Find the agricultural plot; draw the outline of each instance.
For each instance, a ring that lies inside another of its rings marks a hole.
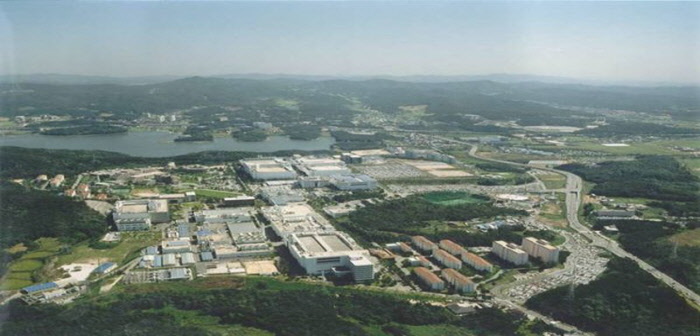
[[[17,260],[10,264],[8,273],[0,282],[0,289],[5,290],[16,290],[36,283],[35,279],[37,274],[43,267],[47,259],[59,253],[61,244],[56,239],[50,238],[43,238],[36,241],[39,247],[35,250],[27,253]]]

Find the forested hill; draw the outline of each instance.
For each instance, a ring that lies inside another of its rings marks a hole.
[[[0,114],[4,116],[54,114],[89,116],[102,112],[111,112],[118,118],[132,119],[146,113],[164,113],[196,107],[237,107],[243,115],[248,111],[265,111],[284,119],[304,118],[329,120],[346,119],[357,112],[357,103],[387,113],[396,112],[401,105],[426,105],[429,113],[436,120],[467,114],[475,114],[492,120],[519,120],[522,126],[553,123],[576,126],[590,116],[585,113],[572,112],[561,106],[577,106],[627,110],[671,115],[675,118],[688,120],[700,111],[700,87],[667,87],[651,88],[532,83],[501,83],[490,81],[478,81],[439,83],[418,83],[376,79],[360,81],[342,80],[309,81],[290,79],[255,80],[193,77],[160,83],[139,85],[96,84],[88,85],[67,85],[20,83],[0,84],[3,104]],[[277,104],[281,100],[294,101],[293,106],[281,106]]]
[[[664,156],[647,156],[638,156],[634,161],[610,161],[591,166],[576,163],[559,166],[558,168],[577,174],[586,180],[597,184],[590,192],[600,195],[624,197],[640,197],[668,201],[698,202],[700,198],[700,180],[685,167],[673,158]]]
[[[74,175],[93,170],[118,167],[126,167],[140,165],[164,165],[171,161],[180,164],[218,164],[224,162],[234,162],[247,157],[256,157],[261,153],[218,151],[209,151],[170,157],[148,158],[131,156],[119,153],[103,151],[42,149],[4,146],[0,146],[0,178],[33,178],[40,174],[53,175],[57,174]],[[267,154],[272,155],[286,156],[294,154],[321,154],[327,152],[321,151],[310,152],[298,151],[280,151]]]

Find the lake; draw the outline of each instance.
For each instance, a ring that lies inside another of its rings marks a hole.
[[[305,151],[328,150],[334,142],[333,137],[321,137],[311,141],[297,140],[292,140],[285,136],[272,136],[262,142],[242,142],[230,137],[214,138],[214,142],[176,142],[172,141],[180,134],[157,131],[149,131],[145,132],[132,132],[121,134],[95,135],[61,136],[50,136],[38,134],[29,134],[5,136],[0,136],[0,146],[14,146],[32,148],[85,150],[102,150],[122,153],[134,156],[147,157],[161,157],[174,156],[204,151],[218,151],[271,152],[283,150],[301,150]]]

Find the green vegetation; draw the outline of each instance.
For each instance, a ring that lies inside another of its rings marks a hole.
[[[266,140],[268,136],[266,132],[262,130],[254,129],[253,130],[239,131],[231,133],[233,137],[240,141],[249,142],[260,142]]]
[[[536,177],[541,181],[542,181],[547,189],[562,189],[566,187],[566,177],[560,174],[540,174]]]
[[[95,123],[96,124],[89,125],[69,127],[46,129],[48,130],[43,130],[39,133],[46,135],[66,136],[69,135],[85,135],[104,134],[108,134],[127,133],[128,129],[125,127],[105,124]]]
[[[5,248],[23,242],[28,245],[34,240],[43,237],[54,237],[68,243],[74,243],[99,237],[107,231],[107,227],[104,217],[88,207],[82,202],[58,196],[49,192],[31,190],[19,185],[3,182],[0,187],[0,247]]]
[[[423,194],[422,197],[426,200],[432,203],[442,205],[451,205],[465,204],[486,203],[491,199],[488,196],[471,194],[472,193],[464,192],[445,191],[443,192],[434,192]]]
[[[668,240],[681,246],[691,246],[700,247],[700,228],[695,228],[697,229],[692,229],[683,231],[672,236],[668,238]]]
[[[189,191],[194,191],[196,195],[196,196],[201,197],[213,198],[218,199],[222,199],[228,197],[234,197],[240,195],[240,193],[235,192],[225,191],[206,189],[197,189],[193,190],[185,190],[182,192]]]
[[[316,125],[305,125],[296,125],[286,126],[282,128],[285,133],[293,140],[312,140],[320,137],[321,133],[321,127]]]
[[[94,261],[98,259],[101,261],[112,261],[121,264],[133,258],[137,252],[148,246],[156,245],[162,238],[161,232],[123,232],[120,241],[111,243],[103,242],[93,242],[87,241],[72,246],[58,257],[56,261],[57,266],[78,262]]]
[[[454,330],[469,335],[528,335],[544,331],[557,331],[531,322],[520,313],[509,313],[493,308],[482,309],[467,317],[457,317],[442,307],[423,302],[412,303],[407,299],[392,294],[348,288],[321,286],[317,284],[252,278],[236,281],[244,284],[233,284],[236,288],[223,288],[216,282],[223,278],[214,278],[184,283],[166,283],[129,286],[106,297],[80,301],[65,306],[47,305],[26,306],[14,300],[6,309],[9,317],[1,327],[0,335],[14,335],[60,334],[83,335],[107,334],[114,335],[138,334],[199,335],[218,335],[236,330],[244,334],[313,335],[427,335],[429,326],[435,326],[436,330]]]
[[[569,164],[561,166],[559,168],[576,174],[589,181],[596,183],[591,192],[600,195],[630,197],[642,197],[666,201],[697,202],[700,198],[699,178],[689,172],[686,168],[673,158],[661,156],[639,156],[633,161],[613,161],[603,162],[595,166],[591,167],[580,164]]]
[[[594,229],[602,229],[603,225],[616,225],[619,230],[618,240],[624,249],[639,257],[689,288],[694,291],[700,293],[700,256],[700,246],[682,245],[676,247],[668,240],[675,235],[690,231],[672,223],[653,221],[631,221],[620,220],[616,221],[605,221],[596,223]]]
[[[523,231],[523,227],[504,227],[500,229],[484,233],[480,232],[466,232],[463,227],[456,227],[444,222],[455,221],[464,221],[475,218],[489,218],[510,215],[526,215],[525,211],[496,207],[489,203],[464,203],[453,205],[443,205],[433,203],[425,199],[423,195],[415,195],[400,199],[390,200],[377,204],[372,204],[351,213],[349,217],[338,220],[338,224],[345,230],[352,233],[361,241],[373,241],[382,243],[408,239],[407,236],[418,234],[425,235],[433,240],[451,239],[460,244],[468,246],[483,246],[490,245],[493,240],[502,239],[519,242],[522,236],[517,231]]]
[[[609,261],[607,270],[597,279],[585,285],[575,287],[573,299],[568,293],[568,286],[559,287],[537,295],[527,301],[526,306],[578,327],[584,330],[591,331],[603,336],[632,335],[698,335],[700,313],[689,305],[671,289],[641,269],[632,260],[615,258]]]
[[[7,257],[6,261],[10,265],[4,264],[0,274],[7,272],[0,282],[0,290],[14,290],[22,288],[41,281],[41,270],[49,258],[61,252],[62,247],[60,242],[54,238],[43,238],[30,243],[31,251],[23,251],[19,252],[5,251]]]
[[[674,127],[650,123],[646,123],[626,121],[616,121],[606,125],[593,128],[589,128],[578,131],[575,133],[597,137],[624,137],[634,135],[644,135],[665,136],[672,135],[676,136],[681,135],[685,135],[692,136],[697,135],[698,131],[697,129]]]
[[[2,165],[0,165],[0,178],[34,178],[41,173],[51,175],[62,174],[69,176],[93,170],[120,167],[130,167],[148,165],[162,165],[175,161],[178,165],[191,164],[219,164],[223,162],[230,162],[249,157],[256,157],[260,153],[217,151],[211,151],[195,153],[171,157],[153,158],[135,157],[119,153],[99,151],[42,149],[0,146],[0,158],[2,158]],[[269,154],[275,156],[288,156],[294,154],[319,154],[328,153],[325,151],[312,152],[294,151],[280,151]]]
[[[344,131],[334,131],[330,133],[336,139],[336,146],[343,150],[348,150],[367,149],[384,147],[384,141],[392,138],[391,136],[383,133],[367,134],[357,134]]]

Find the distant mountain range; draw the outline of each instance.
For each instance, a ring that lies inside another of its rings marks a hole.
[[[422,75],[400,76],[385,75],[365,76],[317,75],[273,74],[250,73],[246,74],[229,74],[205,76],[215,78],[268,80],[281,79],[311,81],[341,80],[360,81],[382,79],[406,82],[427,83],[461,82],[470,81],[490,81],[502,83],[524,83],[573,84],[600,86],[699,86],[700,83],[685,83],[630,81],[608,81],[580,79],[565,77],[532,75],[526,74],[499,74],[477,75],[455,75],[451,76],[439,75]],[[138,85],[160,83],[190,77],[169,75],[155,76],[121,77],[59,74],[25,74],[21,75],[0,75],[0,83],[29,83],[52,84],[69,84],[73,85],[90,84],[105,84]]]

